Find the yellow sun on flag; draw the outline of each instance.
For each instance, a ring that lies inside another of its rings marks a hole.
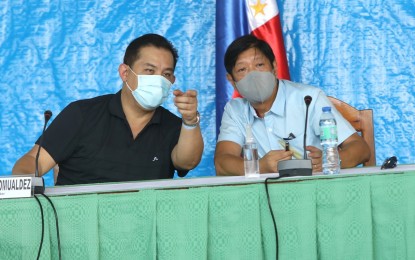
[[[257,0],[257,3],[254,5],[250,5],[251,8],[255,10],[255,12],[254,16],[255,16],[259,13],[263,13],[261,14],[265,15],[264,10],[265,6],[267,5],[266,3],[262,4],[261,1],[262,0]]]

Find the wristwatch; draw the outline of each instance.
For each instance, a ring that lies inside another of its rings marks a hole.
[[[182,118],[182,123],[185,128],[188,129],[192,129],[196,127],[197,127],[198,123],[199,125],[200,119],[200,115],[198,111],[196,113],[196,119],[197,119],[195,123],[193,124],[189,124],[185,123],[185,122]]]

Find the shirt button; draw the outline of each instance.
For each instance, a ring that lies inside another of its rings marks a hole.
[[[271,132],[272,132],[272,128],[268,128],[268,131]]]

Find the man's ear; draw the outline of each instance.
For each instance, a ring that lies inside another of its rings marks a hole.
[[[119,75],[123,82],[125,82],[127,79],[129,70],[128,72],[128,65],[121,63],[123,64],[120,64],[118,69]]]
[[[275,59],[274,62],[272,64],[273,66],[274,74],[277,78],[277,70],[278,72],[277,68],[277,64]]]
[[[236,90],[236,84],[231,74],[227,73],[226,76],[227,79]]]

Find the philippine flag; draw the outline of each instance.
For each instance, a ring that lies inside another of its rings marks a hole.
[[[268,43],[272,47],[276,60],[278,68],[277,69],[277,74],[278,78],[290,80],[290,78],[282,32],[278,7],[276,0],[260,1],[262,0],[246,0],[246,11],[250,30],[252,34]]]
[[[218,0],[216,8],[216,116],[217,134],[220,125],[224,107],[227,101],[232,97],[238,97],[239,93],[233,90],[233,87],[226,81],[226,72],[224,66],[224,54],[229,44],[238,37],[251,33],[257,37],[267,42],[273,49],[277,65],[277,77],[281,79],[290,79],[280,20],[279,11],[276,0]]]

